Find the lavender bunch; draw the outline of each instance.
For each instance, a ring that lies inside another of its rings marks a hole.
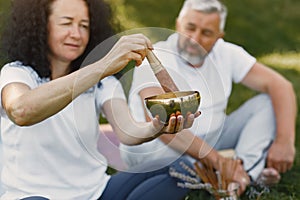
[[[207,183],[202,183],[200,178],[195,171],[195,170],[191,168],[186,164],[184,162],[180,162],[180,165],[187,173],[188,171],[188,175],[185,175],[187,174],[176,171],[172,166],[169,170],[169,172],[170,176],[181,180],[183,182],[178,182],[177,184],[179,187],[191,189],[204,189],[210,192],[212,192],[212,188],[211,184]]]

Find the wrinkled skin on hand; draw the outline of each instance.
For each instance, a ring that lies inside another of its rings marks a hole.
[[[279,141],[275,140],[271,146],[268,152],[267,161],[267,167],[276,169],[279,173],[284,173],[292,168],[295,157],[296,152],[295,147],[293,143],[291,144],[290,145],[289,140],[281,140]]]
[[[179,132],[184,129],[190,128],[193,125],[194,119],[198,117],[201,113],[199,111],[193,114],[191,113],[187,113],[186,117],[182,117],[181,113],[172,114],[169,121],[167,125],[163,125],[163,124],[159,122],[159,117],[157,116],[153,119],[156,119],[154,123],[154,126],[158,127],[159,125],[161,128],[161,129],[160,133],[167,134],[173,134]]]

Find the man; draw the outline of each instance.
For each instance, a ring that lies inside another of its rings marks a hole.
[[[196,161],[206,160],[212,163],[214,167],[218,168],[218,162],[223,158],[216,150],[228,149],[232,148],[241,162],[239,168],[234,176],[234,180],[240,183],[242,193],[251,181],[262,181],[267,184],[276,183],[280,180],[280,173],[284,173],[292,167],[295,155],[295,131],[296,105],[294,90],[290,82],[273,70],[258,62],[242,48],[223,40],[225,23],[227,12],[226,7],[217,0],[186,0],[176,22],[176,33],[171,35],[167,41],[160,42],[155,45],[154,52],[171,75],[179,90],[198,90],[201,95],[200,109],[202,113],[195,121],[192,127],[176,135],[164,135],[153,141],[142,145],[129,147],[122,145],[121,155],[130,167],[131,166],[164,157],[171,157],[175,159],[183,154],[191,158],[191,162]],[[144,110],[139,109],[145,97],[164,92],[152,72],[148,63],[136,69],[135,68],[132,86],[129,97],[129,103],[133,114],[137,120],[146,120]],[[234,112],[227,116],[225,111],[232,87],[232,82],[239,83],[262,93],[250,99]]]

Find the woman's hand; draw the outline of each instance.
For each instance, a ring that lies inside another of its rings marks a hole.
[[[126,66],[130,61],[134,60],[137,66],[141,65],[141,64],[145,57],[147,52],[147,49],[153,49],[151,42],[147,37],[142,34],[134,34],[130,35],[122,36],[116,43],[106,56],[98,62],[102,62],[100,66],[105,68],[104,69],[103,71],[104,75],[100,78],[114,74],[118,72]]]
[[[162,123],[160,121],[158,116],[155,117],[152,121],[155,128],[160,130],[159,133],[164,134],[173,134],[179,132],[184,129],[190,128],[193,124],[195,118],[196,118],[201,115],[200,111],[197,112],[193,114],[190,113],[189,112],[185,118],[181,115],[175,115],[171,116],[167,125],[165,125]]]

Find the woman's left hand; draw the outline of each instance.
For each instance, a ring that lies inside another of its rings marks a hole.
[[[164,124],[160,122],[159,117],[157,116],[152,120],[155,127],[155,128],[160,129],[160,133],[163,134],[173,134],[179,132],[184,129],[190,128],[193,125],[194,119],[198,117],[201,113],[199,111],[193,114],[189,112],[185,118],[181,115],[175,115],[171,116],[167,125],[164,125]]]

